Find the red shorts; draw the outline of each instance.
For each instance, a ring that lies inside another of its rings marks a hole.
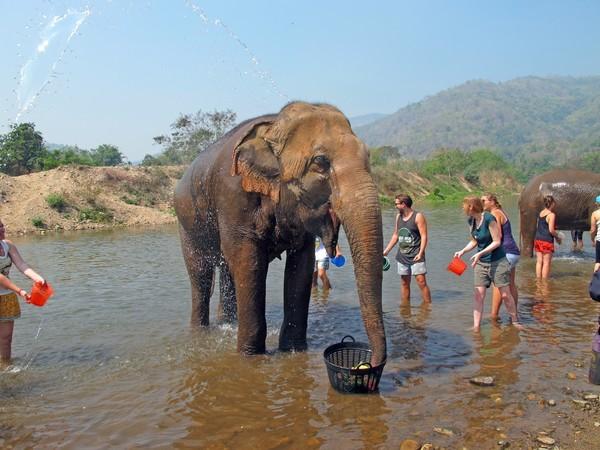
[[[543,254],[550,254],[554,252],[554,243],[548,242],[547,241],[535,240],[534,243],[534,250]]]

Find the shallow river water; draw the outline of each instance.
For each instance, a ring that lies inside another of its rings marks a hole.
[[[395,265],[384,274],[383,301],[389,355],[378,394],[363,396],[339,394],[330,387],[322,357],[323,350],[347,334],[366,341],[356,296],[351,258],[343,236],[341,246],[349,262],[342,268],[331,267],[329,274],[334,288],[328,293],[313,289],[308,330],[309,352],[284,355],[276,351],[282,308],[283,262],[272,262],[268,279],[267,318],[269,355],[249,358],[236,354],[236,328],[216,325],[195,332],[189,328],[190,292],[175,226],[14,238],[26,260],[53,283],[56,293],[44,308],[23,305],[23,317],[16,324],[13,348],[14,366],[0,373],[0,446],[23,448],[322,448],[326,449],[397,448],[405,438],[449,448],[495,448],[499,439],[513,442],[512,449],[532,446],[539,430],[549,432],[563,448],[586,448],[600,428],[585,428],[585,411],[574,410],[570,402],[582,392],[600,393],[600,387],[587,384],[592,334],[599,309],[588,297],[587,286],[593,265],[589,236],[586,232],[584,256],[571,255],[568,244],[560,247],[549,283],[536,284],[533,260],[523,260],[518,270],[519,309],[526,330],[519,332],[509,325],[504,310],[502,324],[485,321],[478,336],[469,331],[472,319],[472,269],[459,278],[445,270],[451,255],[467,242],[467,226],[459,206],[425,207],[431,240],[427,257],[433,304],[428,308],[422,307],[418,288],[414,283],[411,306],[401,306]],[[468,383],[471,376],[495,376],[495,387],[478,387]],[[393,227],[394,210],[384,211],[384,242],[388,241]],[[514,207],[508,210],[518,232],[518,218]],[[558,404],[553,409],[542,401],[554,398]],[[573,425],[574,418],[582,416],[582,423]]]

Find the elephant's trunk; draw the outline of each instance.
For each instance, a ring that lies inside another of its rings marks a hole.
[[[333,207],[340,218],[348,239],[354,266],[357,287],[363,321],[373,353],[371,361],[371,365],[378,365],[386,359],[386,341],[382,310],[382,264],[383,244],[381,212],[378,200],[377,189],[370,175],[366,170],[357,171],[345,171],[346,175],[337,173],[333,198]]]

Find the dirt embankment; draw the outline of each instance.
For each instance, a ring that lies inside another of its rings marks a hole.
[[[65,166],[56,169],[15,177],[0,173],[0,218],[6,225],[9,235],[37,232],[110,228],[117,226],[146,225],[156,225],[176,222],[172,202],[174,187],[185,170],[185,166],[135,167],[107,167]],[[380,193],[391,198],[399,192],[405,192],[418,199],[432,194],[435,200],[451,200],[453,195],[461,197],[467,192],[478,192],[485,190],[504,192],[517,192],[521,188],[514,180],[500,173],[481,173],[481,185],[473,185],[461,177],[438,176],[434,179],[426,179],[413,172],[389,169],[382,172],[374,171],[374,177]]]
[[[52,170],[14,177],[8,176],[0,173],[0,218],[7,227],[8,235],[36,232],[109,228],[118,226],[145,225],[175,223],[176,219],[172,207],[173,190],[177,181],[183,173],[185,167],[103,167],[65,166]]]

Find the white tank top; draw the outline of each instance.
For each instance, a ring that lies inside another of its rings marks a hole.
[[[0,256],[0,273],[8,278],[12,262],[12,260],[9,254],[9,246],[4,240],[0,240],[0,244],[2,247],[4,254]],[[11,290],[0,287],[0,295],[4,295],[12,293]]]

